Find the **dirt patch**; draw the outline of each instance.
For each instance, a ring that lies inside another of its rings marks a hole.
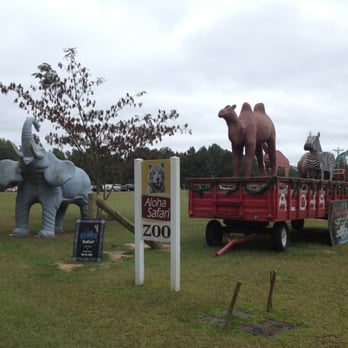
[[[157,244],[159,244],[161,248],[161,249],[170,250],[170,245],[169,243],[165,243],[157,242]],[[129,243],[125,244],[125,246],[131,249],[134,249],[135,248],[135,244],[133,243]],[[144,243],[144,249],[151,249],[151,248],[148,244]]]
[[[105,251],[102,253],[109,255],[111,259],[111,261],[118,261],[125,257],[132,257],[132,255],[127,254],[127,252],[126,251],[118,250],[115,250],[111,251]],[[59,270],[66,272],[70,272],[74,269],[82,267],[84,265],[81,263],[57,263],[57,266]]]
[[[112,251],[104,251],[105,254],[109,255],[112,261],[117,261],[121,259],[123,257],[131,257],[133,256],[128,254],[124,251],[120,250],[114,250]]]
[[[326,249],[322,251],[324,254],[331,255],[337,255],[337,251],[332,249]]]
[[[261,336],[273,336],[277,334],[277,333],[281,331],[295,329],[295,326],[282,322],[268,319],[263,319],[260,323],[248,322],[238,324],[239,328],[251,334]],[[200,319],[203,321],[210,321],[214,322],[221,327],[225,327],[225,319],[217,317],[211,316],[202,316]],[[252,315],[246,312],[240,311],[235,311],[234,316],[247,320],[252,319]],[[233,328],[233,322],[232,325]]]
[[[135,244],[133,243],[125,243],[127,244],[123,244],[130,249],[134,249],[135,248]],[[149,249],[151,248],[148,244],[144,243],[144,249]]]
[[[75,264],[67,263],[57,263],[57,265],[58,269],[63,271],[66,272],[71,272],[73,269],[82,267],[83,266],[82,264],[74,263]]]
[[[128,252],[134,249],[134,243],[128,243],[123,245],[129,249],[128,251],[126,250],[117,249],[109,251],[103,251],[103,253],[109,256],[112,262],[113,261],[119,261],[123,258],[130,258],[134,256]],[[71,272],[73,269],[78,268],[83,266],[83,264],[79,263],[57,263],[57,265],[58,269],[63,271],[66,272]],[[170,245],[163,243],[163,248],[165,249],[169,249]],[[144,249],[150,249],[151,247],[145,243],[144,244]],[[105,260],[104,263],[105,265]]]
[[[240,328],[254,335],[265,336],[273,336],[279,332],[279,331],[290,330],[295,328],[295,326],[282,322],[273,320],[265,319],[258,323],[248,323],[240,324]]]

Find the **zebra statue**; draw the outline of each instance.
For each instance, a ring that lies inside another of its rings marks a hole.
[[[324,180],[332,180],[334,168],[335,168],[335,158],[333,154],[329,152],[323,152],[321,146],[319,138],[321,133],[319,133],[315,136],[310,132],[304,145],[304,149],[309,152],[305,153],[302,157],[298,163],[298,170],[301,178],[302,177],[312,178]]]

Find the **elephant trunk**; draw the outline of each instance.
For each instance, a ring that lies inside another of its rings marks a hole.
[[[22,158],[25,164],[27,164],[31,163],[34,159],[32,149],[34,146],[34,140],[32,132],[32,126],[34,125],[35,129],[39,132],[40,127],[39,123],[32,117],[28,117],[25,121],[22,130],[22,148],[21,146],[22,154]]]

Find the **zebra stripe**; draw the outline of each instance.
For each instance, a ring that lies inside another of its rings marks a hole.
[[[329,174],[329,180],[332,180],[333,173],[335,166],[335,159],[333,154],[329,152],[316,152],[318,153],[309,152],[307,158],[307,167],[308,169],[312,169],[320,171],[321,177],[321,179],[324,179],[325,174]]]

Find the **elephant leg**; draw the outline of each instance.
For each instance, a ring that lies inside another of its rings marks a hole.
[[[42,227],[40,231],[38,232],[37,236],[41,237],[51,237],[55,236],[55,228],[56,210],[43,207],[42,212]]]
[[[39,198],[40,196],[40,201],[42,208],[42,225],[41,229],[36,236],[43,237],[51,237],[55,236],[55,230],[56,218],[57,212],[62,202],[62,193],[60,187],[52,187],[44,184],[41,188]]]
[[[69,203],[63,203],[62,203],[57,212],[56,216],[55,231],[56,233],[61,232],[63,232],[63,223],[65,214],[68,207]],[[88,217],[88,202],[85,201],[81,199],[78,200],[70,203],[74,203],[75,204],[79,206],[80,210],[80,214],[82,219],[87,219]]]
[[[57,202],[53,199],[49,200],[45,200],[44,202],[41,202],[42,210],[42,225],[41,229],[38,233],[37,236],[42,237],[53,237],[55,234],[55,227],[56,217],[59,206]]]
[[[24,236],[29,234],[29,213],[31,205],[30,201],[26,200],[21,193],[22,192],[18,192],[16,199],[15,220],[16,225],[14,229],[10,235],[13,236]]]
[[[80,210],[81,218],[84,219],[88,219],[89,215],[88,207],[88,203],[84,202],[82,202],[84,203],[80,205]]]
[[[56,233],[63,232],[63,224],[64,218],[68,205],[69,204],[66,204],[62,203],[58,210],[56,215],[55,226],[55,231]]]
[[[257,143],[255,153],[257,159],[258,165],[258,172],[259,176],[264,176],[265,174],[265,170],[263,158],[263,152],[262,145]]]

